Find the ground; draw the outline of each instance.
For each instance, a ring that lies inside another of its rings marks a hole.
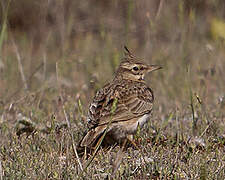
[[[224,30],[225,24],[225,4],[223,0],[211,1],[152,1],[88,1],[84,2],[65,0],[58,2],[48,1],[42,1],[38,4],[25,0],[12,2],[8,1],[1,3],[1,16],[2,24],[0,34],[0,179],[140,179],[225,179],[225,39]],[[104,149],[100,147],[97,154],[86,159],[78,159],[76,153],[77,145],[87,129],[86,118],[87,108],[96,91],[111,79],[123,55],[123,48],[124,44],[146,63],[162,65],[163,69],[148,76],[146,80],[148,85],[153,89],[155,97],[154,111],[151,119],[134,137],[139,149],[131,146],[122,153],[119,146],[111,147]]]

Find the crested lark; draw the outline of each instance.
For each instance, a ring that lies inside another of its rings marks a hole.
[[[160,69],[162,67],[155,65],[147,65],[138,61],[140,60],[135,56],[125,47],[125,57],[119,66],[116,72],[114,79],[97,92],[93,100],[90,104],[88,111],[88,121],[89,129],[87,133],[83,138],[80,143],[80,147],[85,147],[90,148],[96,145],[97,142],[101,137],[105,131],[107,131],[103,142],[107,144],[111,144],[117,142],[121,142],[125,140],[129,137],[136,133],[138,126],[141,128],[149,119],[152,112],[154,97],[153,92],[146,84],[144,80],[144,76],[149,72]]]

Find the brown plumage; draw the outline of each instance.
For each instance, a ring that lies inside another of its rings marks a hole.
[[[94,146],[99,138],[100,138],[106,129],[109,122],[111,122],[107,130],[106,135],[104,141],[107,144],[111,144],[116,142],[120,142],[126,139],[127,136],[135,134],[138,126],[142,127],[149,119],[152,112],[153,103],[154,99],[153,91],[147,86],[144,80],[144,77],[147,73],[161,68],[160,66],[152,65],[148,65],[141,63],[137,57],[135,57],[125,46],[125,57],[119,66],[114,78],[110,83],[106,84],[103,88],[98,91],[90,104],[88,111],[88,115],[87,119],[89,128],[87,134],[83,138],[80,143],[80,147],[85,147],[90,148]],[[115,109],[113,111],[113,104],[115,105]]]

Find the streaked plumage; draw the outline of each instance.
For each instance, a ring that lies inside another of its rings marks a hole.
[[[109,122],[111,123],[107,131],[104,141],[109,144],[122,141],[127,138],[128,135],[132,135],[136,133],[138,126],[142,127],[148,121],[151,114],[153,105],[154,97],[153,92],[146,84],[144,80],[144,75],[149,72],[155,70],[159,69],[162,67],[151,65],[146,65],[142,63],[125,47],[126,52],[126,56],[121,63],[119,67],[113,80],[98,91],[90,104],[87,118],[88,122],[89,129],[87,133],[81,141],[80,146],[89,148],[93,147],[104,132]],[[116,101],[116,107],[114,111],[112,111],[113,105]]]

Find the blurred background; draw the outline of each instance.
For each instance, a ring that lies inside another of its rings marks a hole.
[[[96,91],[112,78],[115,71],[124,55],[124,44],[128,47],[132,53],[143,59],[145,63],[161,65],[163,69],[155,72],[146,77],[147,84],[153,89],[155,96],[155,104],[152,119],[135,137],[135,141],[142,147],[137,151],[132,148],[127,151],[129,155],[124,156],[118,174],[118,180],[121,176],[142,179],[224,179],[225,109],[225,0],[219,0],[107,0],[32,0],[0,0],[0,178],[20,179],[75,179],[80,172],[74,148],[81,138],[86,129],[86,116],[87,108]],[[104,179],[113,172],[114,154],[115,148],[106,152],[102,151],[94,159],[83,178],[88,179]]]
[[[48,112],[48,106],[54,106],[54,99],[63,95],[70,95],[74,102],[80,101],[84,106],[84,111],[96,91],[106,82],[110,80],[123,55],[123,46],[127,45],[132,52],[149,64],[158,64],[163,66],[163,70],[153,73],[147,80],[149,86],[153,88],[156,98],[156,110],[165,115],[176,108],[189,110],[190,96],[194,95],[194,101],[202,101],[209,108],[215,108],[216,105],[224,103],[225,85],[225,0],[219,0],[145,0],[141,1],[125,0],[121,1],[117,0],[108,1],[98,0],[75,1],[71,0],[41,0],[37,1],[23,0],[6,0],[1,2],[0,65],[0,93],[1,109],[13,102],[19,102],[26,97],[31,95],[38,103],[37,107]]]

